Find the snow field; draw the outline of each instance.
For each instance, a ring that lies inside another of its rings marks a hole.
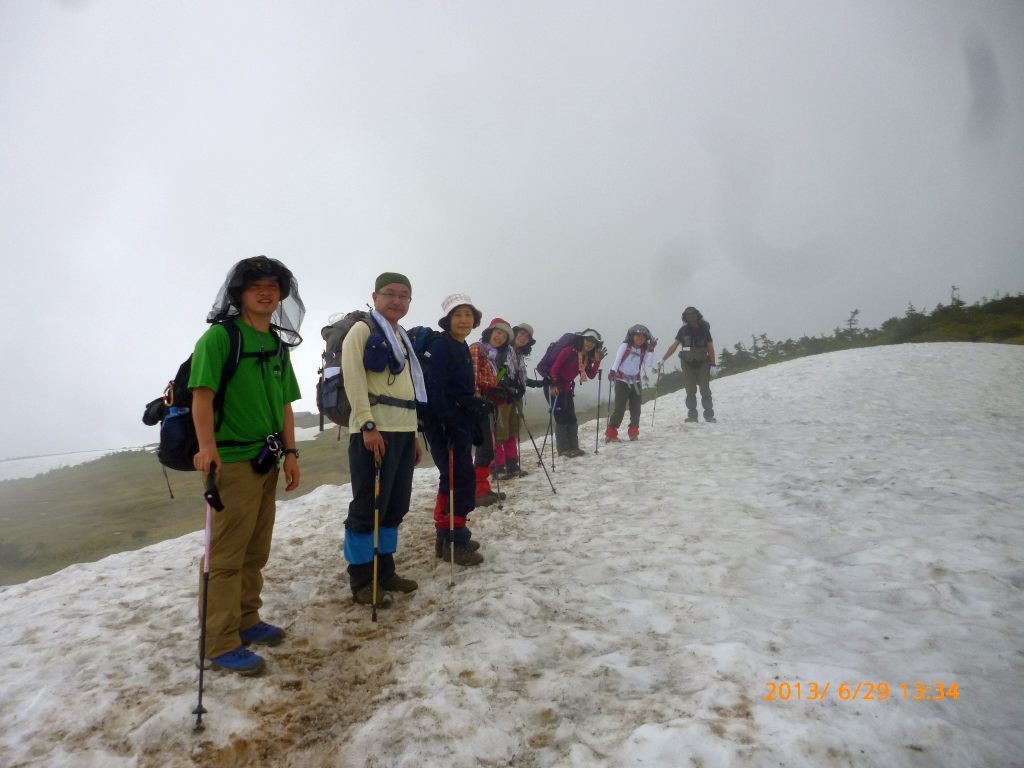
[[[934,344],[860,350],[813,357],[713,382],[719,424],[684,425],[683,392],[661,398],[654,429],[646,407],[639,442],[600,446],[600,455],[558,462],[553,496],[540,470],[508,484],[509,500],[472,515],[487,561],[477,569],[457,569],[455,590],[448,590],[448,566],[433,559],[430,515],[436,470],[418,471],[412,509],[400,535],[399,566],[422,585],[370,624],[367,609],[350,604],[340,550],[348,488],[325,487],[280,506],[265,592],[265,619],[285,624],[291,638],[266,654],[271,670],[258,680],[215,674],[208,676],[206,733],[191,735],[195,697],[195,603],[202,536],[193,534],[0,591],[0,765],[106,766],[195,765],[438,766],[1013,766],[1024,756],[1024,523],[1021,506],[1024,477],[1024,349],[996,345]],[[958,684],[959,699],[904,701],[900,683]],[[837,687],[845,681],[889,684],[887,700],[840,700]],[[769,701],[767,683],[801,683],[805,698]],[[806,700],[807,684],[831,685],[823,701]],[[581,426],[582,447],[593,452],[594,422]],[[527,442],[523,466],[536,468]]]

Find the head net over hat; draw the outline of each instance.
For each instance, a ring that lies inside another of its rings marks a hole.
[[[207,322],[213,323],[241,316],[242,294],[248,284],[261,279],[277,279],[280,289],[280,304],[271,319],[271,326],[280,336],[283,343],[290,347],[298,346],[302,340],[299,332],[305,312],[304,305],[299,295],[297,281],[291,271],[279,261],[261,256],[241,260],[232,267],[218,293],[213,306],[207,318]]]
[[[634,334],[641,334],[645,336],[647,342],[651,341],[652,337],[651,333],[647,327],[641,324],[637,324],[630,327],[627,332],[625,340],[626,343],[632,343]]]

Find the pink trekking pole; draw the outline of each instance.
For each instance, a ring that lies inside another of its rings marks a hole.
[[[201,623],[199,666],[198,701],[197,706],[192,713],[198,716],[193,730],[197,732],[203,731],[205,727],[202,723],[202,715],[207,712],[202,703],[205,661],[205,650],[208,590],[209,582],[212,527],[212,518],[213,510],[222,511],[224,507],[215,483],[216,464],[211,464],[209,473],[207,477],[204,497],[207,502],[206,512],[205,545]]]

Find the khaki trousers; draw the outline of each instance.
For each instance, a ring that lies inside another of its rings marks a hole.
[[[206,658],[212,658],[233,650],[242,644],[238,633],[248,629],[260,622],[261,594],[263,586],[262,570],[269,558],[276,508],[275,498],[279,469],[275,468],[263,475],[256,473],[249,460],[222,464],[217,485],[225,510],[212,512],[210,569],[206,645]],[[202,621],[203,563],[201,558],[200,568],[199,616]]]
[[[513,403],[504,403],[497,406],[496,410],[495,429],[495,439],[496,443],[501,444],[512,438],[518,439],[519,435],[519,418],[518,413]]]

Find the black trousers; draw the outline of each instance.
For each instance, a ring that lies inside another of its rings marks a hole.
[[[453,448],[454,481],[455,489],[454,509],[456,517],[464,518],[475,509],[476,474],[474,467],[472,451],[473,447],[473,425],[470,419],[461,416],[458,420],[459,426]],[[432,458],[439,471],[438,493],[444,495],[449,494],[449,478],[448,445],[440,430],[435,428],[428,432],[428,441]]]
[[[607,426],[617,429],[622,422],[627,406],[630,413],[629,427],[635,428],[639,427],[641,412],[641,395],[637,386],[620,381],[616,381],[614,386],[615,398],[614,410]]]
[[[398,528],[409,509],[415,460],[416,432],[382,432],[386,446],[381,468],[380,505],[381,515],[380,526],[384,528]],[[349,464],[353,497],[344,526],[355,533],[372,534],[374,530],[374,491],[376,467],[373,453],[365,448],[362,432],[351,434],[349,444]]]

